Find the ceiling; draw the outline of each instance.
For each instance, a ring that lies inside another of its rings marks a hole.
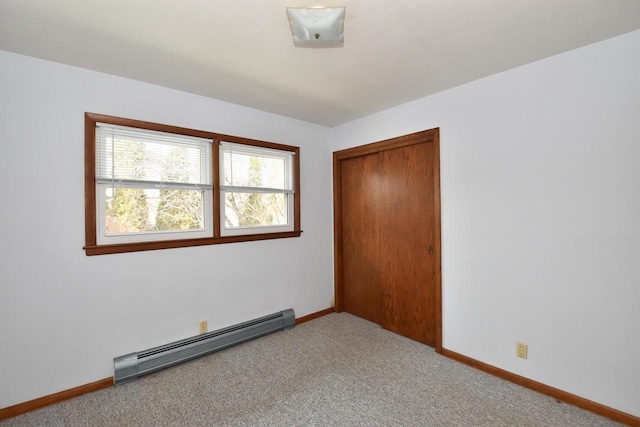
[[[499,72],[640,28],[640,0],[181,0],[0,0],[0,49],[90,69],[193,93],[331,127]],[[344,46],[331,48],[294,48],[285,8],[320,6],[346,6]]]

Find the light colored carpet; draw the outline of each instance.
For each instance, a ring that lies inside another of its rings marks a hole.
[[[142,378],[132,383],[99,391],[0,422],[1,427],[26,426],[610,426],[619,425],[612,421],[489,375],[441,356],[429,347],[382,329],[377,325],[345,313],[335,313],[301,325],[289,331],[276,333]]]

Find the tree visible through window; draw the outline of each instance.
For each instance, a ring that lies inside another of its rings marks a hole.
[[[150,231],[150,225],[146,191],[138,188],[124,188],[106,187],[106,213],[105,217],[107,234],[113,234]],[[115,151],[112,155],[117,163],[123,164],[133,172],[131,177],[138,178],[143,178],[143,172],[141,167],[144,163],[145,153],[141,143],[129,140],[123,143],[120,150]]]
[[[198,229],[203,227],[203,199],[201,191],[176,189],[172,190],[159,190],[159,199],[156,213],[155,230],[177,230]],[[165,160],[164,175],[160,178],[164,181],[188,182],[192,165],[188,159],[187,149],[183,147],[172,147]]]
[[[246,146],[239,144],[223,142],[221,146],[221,174],[223,181],[221,188],[225,201],[223,234],[234,234],[240,230],[250,228],[259,228],[274,229],[290,227],[291,208],[294,193],[293,180],[293,153],[278,150]]]

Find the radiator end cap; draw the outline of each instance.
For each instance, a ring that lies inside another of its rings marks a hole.
[[[121,385],[136,380],[138,377],[138,352],[132,353],[114,358],[114,385]]]
[[[283,320],[283,330],[287,330],[292,329],[295,327],[295,313],[293,309],[282,310]]]

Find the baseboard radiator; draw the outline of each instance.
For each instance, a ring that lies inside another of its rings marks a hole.
[[[133,381],[142,376],[236,345],[274,332],[291,329],[295,326],[295,315],[293,309],[288,309],[283,311],[218,330],[188,338],[140,352],[136,352],[114,358],[114,384],[118,385]]]

